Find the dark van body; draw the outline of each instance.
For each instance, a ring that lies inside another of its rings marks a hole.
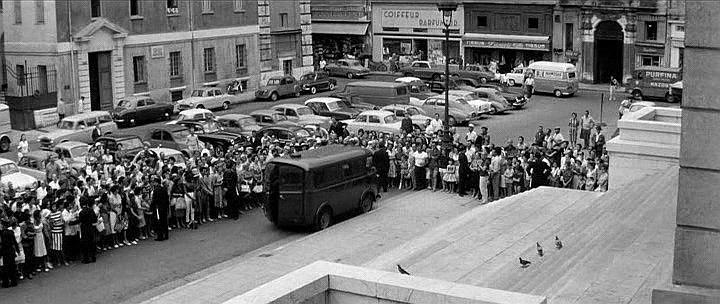
[[[336,216],[357,211],[364,213],[370,211],[376,198],[377,182],[376,171],[371,165],[371,152],[365,148],[337,145],[330,145],[295,154],[291,157],[274,158],[267,164],[265,172],[265,181],[266,197],[264,207],[266,217],[278,226],[314,226],[315,229],[320,230],[328,227]]]
[[[402,83],[371,81],[359,81],[346,84],[344,91],[340,92],[334,95],[347,99],[352,104],[365,103],[380,107],[389,105],[400,104],[409,104],[410,100],[410,94],[407,85]]]

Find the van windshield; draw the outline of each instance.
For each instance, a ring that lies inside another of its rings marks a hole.
[[[72,121],[63,120],[58,127],[61,129],[73,129],[74,125],[74,122]]]
[[[569,72],[568,74],[568,78],[571,79],[577,78],[576,77],[576,73],[574,72]]]

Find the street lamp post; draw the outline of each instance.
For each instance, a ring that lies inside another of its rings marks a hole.
[[[449,130],[450,126],[449,121],[449,79],[450,75],[449,70],[449,29],[452,24],[452,14],[457,9],[458,5],[455,0],[447,0],[438,3],[438,10],[442,13],[445,36],[445,88],[445,104],[444,108],[445,116],[444,115],[443,141],[445,149],[449,149],[452,139]]]

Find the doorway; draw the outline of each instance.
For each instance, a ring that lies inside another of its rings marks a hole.
[[[91,111],[103,110],[111,110],[113,106],[111,63],[111,54],[110,50],[105,52],[98,52],[88,53],[88,57],[90,86]]]
[[[293,60],[283,60],[282,62],[283,67],[283,71],[285,75],[292,75],[293,71]]]
[[[624,36],[622,28],[616,21],[604,21],[598,24],[595,33],[595,45],[594,52],[595,56],[594,73],[594,83],[609,83],[611,76],[616,78],[620,82],[622,82],[623,68],[623,40]]]

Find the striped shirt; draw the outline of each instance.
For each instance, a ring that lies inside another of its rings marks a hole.
[[[54,211],[56,212],[51,213],[48,218],[48,221],[50,225],[52,234],[53,233],[63,233],[64,223],[62,215],[62,212],[58,211]]]

